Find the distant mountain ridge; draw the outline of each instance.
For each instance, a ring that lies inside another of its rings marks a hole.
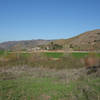
[[[52,40],[45,40],[39,39],[37,40],[30,40],[16,41],[11,41],[0,43],[0,48],[7,50],[18,49],[26,49],[33,48],[37,46],[46,44],[50,42]]]

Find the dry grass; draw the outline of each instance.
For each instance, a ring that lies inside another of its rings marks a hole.
[[[79,60],[81,59],[75,59],[77,58],[70,56],[72,55],[62,57],[60,58],[51,58],[46,56],[39,53],[29,54],[13,53],[11,53],[8,55],[0,57],[0,65],[1,67],[5,67],[9,66],[7,67],[17,66],[21,66],[26,65],[34,67],[39,67],[50,68],[50,69],[52,68],[57,69],[72,68],[78,68],[83,67],[83,66]],[[73,67],[73,62],[75,62],[74,65]]]
[[[86,68],[87,67],[100,66],[100,58],[98,57],[97,57],[95,53],[93,53],[89,54],[84,60]]]
[[[66,55],[63,57],[59,59],[52,59],[38,53],[36,54],[25,55],[19,54],[10,54],[6,56],[1,57],[2,59],[0,63],[0,100],[46,100],[97,100],[100,95],[100,68],[98,68],[96,72],[91,74],[87,75],[88,70],[83,66],[85,65],[81,63],[80,59],[76,59],[76,58],[70,55]]]
[[[88,75],[86,74],[86,70],[85,68],[73,69],[66,69],[60,70],[44,68],[35,68],[27,66],[15,66],[17,67],[7,68],[0,68],[0,100],[10,100],[14,99],[21,100],[43,100],[97,100],[97,99],[100,95],[100,83],[99,85],[100,79],[100,68],[97,72],[90,75]]]

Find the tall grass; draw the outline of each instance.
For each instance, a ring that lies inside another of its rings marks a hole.
[[[70,55],[68,56],[64,56],[57,59],[56,60],[54,56],[54,59],[51,59],[52,57],[39,53],[32,53],[34,54],[30,53],[32,54],[22,53],[10,53],[6,55],[0,57],[0,66],[9,66],[9,67],[13,66],[24,65],[28,65],[33,67],[37,67],[52,68],[58,69],[69,68],[78,68],[82,67],[82,65],[80,61],[74,57]],[[74,63],[74,67],[73,65]]]
[[[88,56],[87,55],[84,59],[86,68],[87,67],[99,66],[98,67],[100,66],[100,59],[98,55],[96,54],[98,53],[89,53]]]
[[[41,53],[22,53],[18,52],[20,53],[5,53],[1,56],[0,57],[0,68],[1,66],[3,67],[7,66],[5,67],[19,66],[19,65],[21,66],[26,65],[34,67],[38,67],[51,68],[57,69],[72,68],[81,68],[85,66],[89,66],[85,64],[90,64],[94,65],[92,64],[97,62],[93,60],[97,59],[97,56],[93,57],[93,56],[90,58],[93,58],[91,61],[90,63],[88,60],[85,60],[91,56],[89,55],[91,54],[86,54],[88,53],[84,54],[84,55],[79,53],[78,55],[78,53],[73,55],[73,52],[72,54],[70,53],[66,54],[60,53],[45,53],[47,54]],[[85,62],[87,61],[88,63]],[[82,61],[83,59],[83,63]],[[79,57],[76,57],[77,56]]]
[[[11,53],[7,54],[0,56],[0,67],[7,67],[7,69],[3,70],[5,69],[0,70],[0,100],[99,100],[100,92],[100,71],[99,71],[96,73],[91,75],[87,75],[83,67],[84,67],[84,64],[81,63],[81,59],[86,59],[84,58],[85,57],[76,59],[76,57],[71,54],[66,54],[61,57],[57,59],[51,59],[51,57],[49,57],[40,53],[30,53],[32,54],[24,53]],[[89,54],[88,57],[90,57],[90,55],[92,54]],[[93,56],[91,56],[92,57],[94,58],[94,53]],[[59,69],[64,69],[62,70],[57,70]]]

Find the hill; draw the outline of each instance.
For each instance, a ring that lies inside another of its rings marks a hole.
[[[0,43],[0,48],[3,49],[7,50],[18,49],[24,49],[22,50],[32,48],[37,46],[46,44],[51,41],[49,40],[25,40],[21,41],[11,41]]]
[[[54,42],[54,44],[64,45],[62,46],[67,49],[80,50],[85,51],[90,50],[88,51],[93,50],[100,50],[100,29],[96,29],[98,30],[94,30],[86,32],[74,37],[68,39],[64,39],[52,41]]]
[[[80,51],[92,51],[97,50],[97,51],[99,50],[100,52],[100,29],[96,29],[96,30],[89,31],[81,34],[77,36],[67,39],[51,40],[39,40],[41,39],[37,40],[32,40],[16,41],[12,41],[0,43],[0,49],[12,50],[13,49],[18,49],[20,48],[21,50],[28,49],[41,45],[44,47],[42,48],[48,47],[52,49],[55,48],[61,49],[61,48],[69,50]],[[51,46],[55,45],[54,46],[54,47]]]

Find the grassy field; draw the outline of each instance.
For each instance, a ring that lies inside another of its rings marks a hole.
[[[100,95],[99,92],[100,94],[100,87],[99,81],[100,83],[100,79],[94,79],[87,83],[86,81],[80,81],[68,84],[67,85],[59,82],[58,83],[54,83],[54,79],[48,78],[39,79],[25,78],[21,78],[23,79],[12,80],[0,81],[0,92],[1,90],[0,96],[0,100],[75,100],[75,99],[77,100],[98,100],[98,96]],[[78,89],[78,85],[83,86],[83,89],[86,88],[85,85],[90,86],[88,87],[92,89],[87,91],[86,92],[86,93],[81,91],[82,90],[82,86],[80,90],[77,90]],[[91,94],[88,93],[89,91]],[[95,84],[99,84],[99,85],[97,85]],[[94,89],[93,90],[93,91],[90,90]],[[72,98],[76,98],[74,99]]]
[[[52,68],[60,69],[67,68],[80,68],[84,67],[84,60],[85,56],[87,56],[90,54],[86,53],[66,53],[52,52],[38,53],[40,52],[34,53],[20,53],[4,52],[2,51],[0,54],[0,66],[4,67],[5,66],[11,66],[9,67],[23,65],[28,65],[34,67],[38,66],[36,67]],[[95,54],[100,57],[100,53],[99,54]],[[74,66],[73,67],[73,62],[75,62]]]
[[[4,67],[5,66],[10,66],[8,67],[23,65],[28,65],[34,67],[42,67],[40,66],[47,68],[54,68],[59,69],[68,68],[72,68],[76,67],[74,68],[79,68],[83,66],[81,63],[80,61],[79,63],[79,59],[77,59],[71,55],[69,55],[65,56],[64,53],[9,53],[5,54],[5,52],[3,56],[3,53],[0,57],[0,66]],[[74,65],[73,67],[73,62],[76,62]],[[51,59],[53,58],[59,58],[57,59]]]
[[[1,89],[0,87],[1,93],[0,98],[1,98],[0,100],[57,100],[61,98],[64,98],[64,96],[68,91],[65,84],[60,83],[56,83],[54,84],[53,80],[55,79],[47,78],[40,78],[36,79],[28,78],[22,78],[20,79],[14,80],[0,81],[0,83]],[[63,93],[64,91],[64,95]]]
[[[72,57],[73,56],[77,58],[81,58],[89,55],[91,53],[72,53]],[[95,53],[95,55],[100,57],[100,53]]]
[[[47,56],[47,57],[60,58],[65,56],[67,54],[65,53],[53,52],[46,52],[43,54]],[[89,53],[69,53],[70,55],[76,58],[84,58],[86,55],[87,57]],[[95,54],[100,57],[100,53]]]
[[[21,69],[19,67],[19,70],[16,70],[7,74],[6,72],[5,74],[6,76],[0,78],[0,100],[99,100],[100,92],[100,78],[94,75],[95,76],[88,76],[84,77],[85,74],[83,73],[78,79],[76,74],[75,76],[75,73],[79,74],[81,72],[79,71],[74,71],[74,75],[72,75],[71,70],[66,70],[56,71],[58,70],[53,71],[49,69],[44,71],[44,69],[38,69],[40,70],[35,69],[35,70],[28,68],[25,73],[25,68],[21,73]],[[16,73],[16,74],[13,73],[17,72]],[[9,72],[8,70],[7,72]],[[69,76],[66,76],[67,75]]]
[[[55,58],[60,58],[64,56],[64,53],[54,52],[47,52],[43,53],[45,56]]]
[[[67,53],[57,52],[44,52],[40,54],[43,56],[45,56],[53,58],[59,58],[63,57],[67,54],[69,54],[74,57],[78,58],[82,58],[83,57],[88,56],[89,53],[83,53],[79,52],[75,53],[76,52],[71,53]],[[10,52],[4,51],[0,51],[0,56],[9,55],[9,53],[12,53]],[[21,53],[22,56],[26,57],[32,54],[25,52],[27,53]],[[100,57],[100,53],[96,53],[96,55]],[[33,52],[33,54],[34,54],[34,53]]]
[[[90,54],[86,53],[75,53],[69,54],[53,52],[55,53],[13,53],[1,51],[0,54],[0,100],[99,100],[100,92],[100,70],[97,72],[90,75],[87,75],[87,70],[81,62],[81,59]],[[59,58],[57,59],[52,59],[50,58]],[[100,54],[96,54],[99,55],[100,57]],[[75,59],[78,58],[80,59]]]

